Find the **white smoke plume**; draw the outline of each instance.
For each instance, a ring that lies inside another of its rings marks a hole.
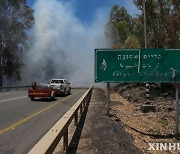
[[[85,24],[79,19],[75,15],[74,3],[70,2],[69,3],[56,0],[37,0],[33,8],[35,12],[35,24],[33,29],[30,35],[29,40],[31,43],[31,48],[26,54],[24,58],[25,67],[21,77],[23,81],[30,84],[32,81],[43,82],[47,82],[52,78],[67,78],[73,85],[78,86],[85,86],[90,85],[94,83],[94,48],[105,48],[110,47],[108,42],[104,36],[104,27],[108,19],[108,13],[106,13],[106,9],[100,9],[98,12],[97,10],[94,22],[89,25]]]

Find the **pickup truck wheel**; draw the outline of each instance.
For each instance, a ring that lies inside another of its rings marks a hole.
[[[68,90],[68,95],[72,94],[71,93],[71,87],[69,91]]]
[[[63,95],[66,96],[66,89],[64,89],[64,91]]]

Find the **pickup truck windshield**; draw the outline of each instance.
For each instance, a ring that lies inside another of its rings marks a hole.
[[[64,83],[63,80],[52,80],[51,83]]]

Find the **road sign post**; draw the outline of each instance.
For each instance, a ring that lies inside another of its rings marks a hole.
[[[177,83],[176,85],[176,118],[175,131],[176,139],[178,139],[179,127],[179,87]]]
[[[110,116],[110,84],[111,83],[107,82],[107,105],[106,103],[107,107],[107,115]]]

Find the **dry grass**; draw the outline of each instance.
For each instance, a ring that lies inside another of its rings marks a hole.
[[[144,153],[162,154],[167,153],[179,153],[176,151],[148,151],[149,146],[148,143],[155,143],[153,142],[160,143],[178,143],[178,141],[173,138],[171,134],[174,134],[175,125],[174,120],[175,113],[174,111],[168,112],[161,111],[157,112],[143,113],[140,110],[140,104],[138,103],[132,103],[125,99],[120,96],[119,94],[112,90],[110,96],[112,104],[112,109],[115,113],[118,119],[120,119],[126,126],[127,124],[126,131],[129,132],[134,138],[134,145],[138,148]],[[161,104],[163,103],[162,101]]]

